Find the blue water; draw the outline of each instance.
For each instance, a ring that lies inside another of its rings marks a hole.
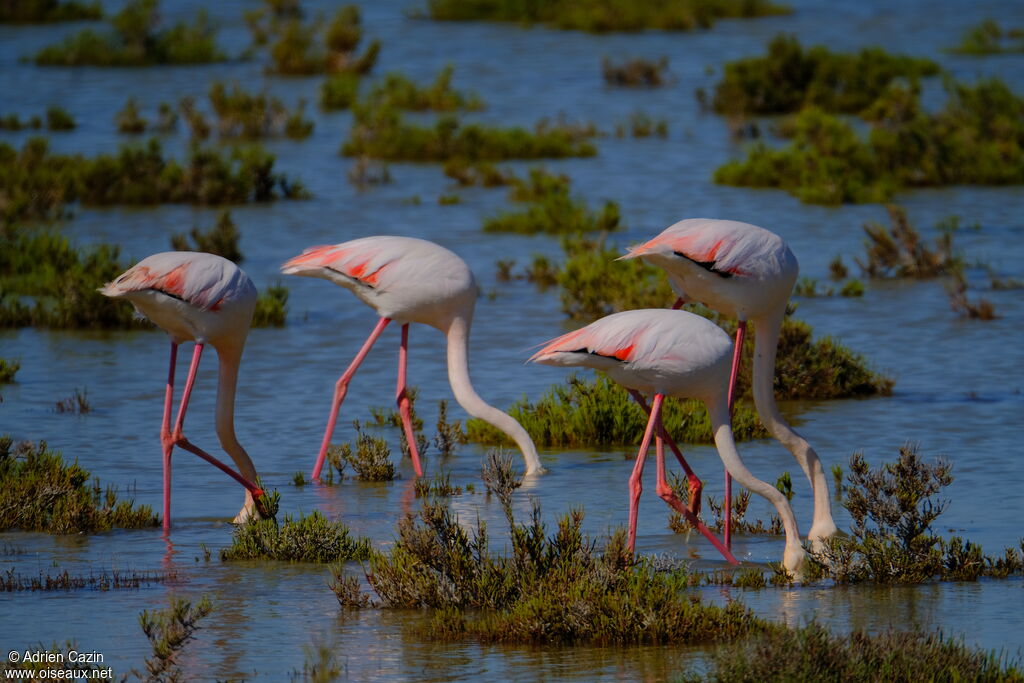
[[[365,35],[384,41],[376,75],[397,69],[423,82],[448,62],[455,64],[455,85],[478,92],[489,106],[473,118],[492,123],[529,125],[544,116],[593,121],[607,132],[638,108],[670,123],[668,140],[599,138],[597,157],[546,163],[571,177],[575,192],[593,202],[616,199],[629,229],[613,238],[620,246],[641,240],[682,217],[715,216],[750,221],[778,232],[792,245],[805,275],[826,282],[831,258],[861,254],[862,223],[887,219],[883,206],[807,207],[785,193],[716,186],[709,181],[714,167],[742,153],[721,118],[700,111],[692,91],[713,86],[725,61],[756,53],[779,30],[842,50],[871,45],[936,59],[959,79],[997,75],[1024,93],[1024,55],[969,58],[940,53],[969,25],[991,16],[1006,26],[1024,26],[1024,5],[996,2],[915,2],[796,2],[793,16],[719,23],[712,31],[688,34],[648,33],[602,36],[495,25],[433,23],[404,16],[405,1],[364,5]],[[352,679],[470,680],[479,678],[613,680],[663,680],[697,656],[688,648],[530,648],[428,643],[411,634],[418,614],[384,611],[344,614],[336,606],[324,566],[219,562],[216,550],[227,545],[242,493],[227,478],[183,452],[175,455],[172,546],[155,530],[63,538],[32,534],[0,534],[25,554],[0,557],[0,567],[28,574],[66,569],[177,569],[181,583],[129,591],[0,595],[0,651],[73,638],[81,650],[99,650],[119,672],[139,665],[150,649],[136,621],[139,611],[166,606],[169,595],[212,596],[216,605],[190,649],[186,670],[195,679],[237,677],[279,679],[304,665],[306,646],[329,644]],[[538,293],[527,282],[497,283],[494,262],[512,257],[524,266],[534,253],[560,254],[556,238],[482,234],[481,220],[507,205],[503,189],[458,189],[462,204],[440,207],[437,196],[456,190],[436,165],[391,164],[392,184],[360,190],[345,179],[351,161],[336,154],[349,129],[349,114],[317,111],[319,79],[265,76],[263,58],[207,66],[125,70],[38,68],[18,60],[82,25],[0,27],[0,113],[41,114],[49,104],[61,104],[80,122],[77,131],[50,135],[55,149],[89,153],[110,152],[127,139],[117,134],[112,117],[131,93],[153,119],[157,104],[191,94],[202,100],[211,79],[236,80],[249,89],[265,88],[291,105],[305,97],[317,129],[305,142],[271,141],[279,169],[302,180],[315,196],[309,201],[232,207],[248,272],[260,288],[278,279],[277,265],[307,246],[374,234],[416,235],[444,244],[466,258],[481,284],[472,344],[473,376],[481,396],[501,407],[524,395],[535,399],[565,371],[522,365],[532,346],[567,329],[555,292]],[[1019,541],[1024,510],[1022,297],[1019,291],[989,291],[981,270],[971,269],[972,295],[990,298],[1001,318],[990,322],[967,321],[951,311],[941,282],[869,282],[863,299],[827,297],[799,300],[799,314],[821,335],[834,335],[897,381],[893,397],[784,405],[829,467],[861,450],[871,463],[891,460],[906,441],[953,462],[955,478],[941,527],[980,543],[992,555]],[[264,479],[282,492],[283,512],[321,510],[386,547],[402,512],[416,509],[411,467],[402,461],[395,482],[295,488],[291,476],[312,467],[334,382],[375,323],[372,311],[327,282],[292,278],[288,327],[251,332],[239,384],[236,430]],[[0,356],[22,361],[17,383],[0,387],[0,432],[47,442],[97,475],[157,509],[161,503],[160,422],[168,342],[159,331],[78,333],[28,329],[0,331]],[[1016,651],[1023,643],[1019,608],[1024,582],[1010,580],[895,588],[701,589],[712,600],[738,598],[762,615],[796,624],[814,617],[839,631],[911,626],[933,627],[982,647]],[[1004,277],[1024,278],[1024,189],[960,187],[904,193],[897,198],[923,233],[951,213],[982,229],[956,233],[968,262],[987,261]],[[535,496],[550,521],[574,506],[586,509],[586,530],[598,535],[626,522],[626,485],[633,449],[542,451],[549,473],[516,493],[516,509],[526,515]],[[115,241],[132,260],[169,248],[169,234],[214,223],[217,209],[167,205],[156,209],[81,209],[60,228],[79,243]],[[351,439],[350,421],[392,402],[398,332],[389,328],[351,386],[335,440]],[[703,538],[674,535],[666,526],[667,512],[649,481],[640,512],[639,551],[671,554],[705,568],[724,565]],[[449,398],[440,333],[414,326],[410,339],[410,380],[420,391],[419,405],[431,436],[438,399]],[[502,511],[482,490],[478,472],[485,449],[467,444],[443,465],[428,453],[428,475],[443,466],[456,484],[474,483],[478,491],[451,499],[466,524],[480,518],[501,529]],[[674,84],[658,90],[609,89],[600,78],[600,59],[604,56],[668,56]],[[168,21],[206,7],[221,25],[220,42],[231,55],[243,51],[249,38],[240,13],[254,3],[164,2]],[[212,419],[215,364],[212,353],[201,370],[185,431],[195,443],[218,453]],[[741,444],[741,452],[755,474],[769,481],[798,467],[776,441]],[[686,452],[712,495],[721,495],[721,467],[713,447],[695,447]],[[757,564],[780,559],[782,539],[739,537],[736,556]],[[54,413],[53,405],[78,388],[86,388],[94,412],[81,416]],[[796,475],[794,507],[805,532],[810,522],[810,488]],[[188,141],[181,135],[165,138],[165,147],[180,154]],[[0,132],[0,139],[19,145],[32,133]],[[767,517],[767,506],[754,500],[751,515]],[[328,11],[334,4],[308,1],[306,7]],[[845,527],[849,516],[837,505],[836,522]],[[384,430],[397,451],[398,434]]]

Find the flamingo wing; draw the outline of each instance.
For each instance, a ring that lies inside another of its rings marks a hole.
[[[386,267],[403,254],[392,252],[366,240],[355,240],[341,244],[315,246],[307,249],[301,254],[285,262],[282,267],[282,272],[286,274],[309,275],[324,270],[342,275],[370,288],[376,288],[381,285],[380,278]]]

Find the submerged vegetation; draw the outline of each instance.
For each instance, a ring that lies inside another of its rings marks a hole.
[[[66,110],[58,106],[49,106],[45,114],[45,128],[51,131],[62,131],[71,130],[77,127],[75,120]],[[0,129],[17,131],[27,128],[39,130],[44,126],[44,120],[36,114],[23,122],[16,113],[0,117]]]
[[[802,110],[792,125],[792,141],[788,147],[772,148],[759,141],[749,148],[746,160],[729,162],[715,170],[714,181],[727,185],[782,188],[808,203],[834,204],[886,201],[899,189],[964,184],[1024,184],[1024,100],[998,79],[986,79],[971,85],[946,82],[948,98],[944,107],[932,114],[923,110],[917,88],[893,84],[863,113],[872,126],[865,140],[851,124],[816,107]]]
[[[205,11],[201,9],[193,23],[180,22],[167,28],[160,28],[159,0],[129,0],[122,10],[110,19],[111,30],[102,34],[88,28],[71,35],[62,42],[45,48],[35,55],[34,62],[41,65],[125,67],[164,64],[185,64],[223,61],[227,57],[216,47],[216,32]]]
[[[53,534],[92,533],[118,528],[147,528],[159,525],[159,518],[149,506],[135,506],[133,501],[119,500],[114,486],[101,487],[98,479],[90,479],[90,473],[75,463],[67,464],[59,452],[48,448],[46,442],[15,442],[9,435],[0,437],[0,530],[40,531]]]
[[[165,571],[120,571],[116,569],[87,574],[72,574],[67,570],[52,574],[45,573],[41,570],[35,575],[24,575],[16,573],[14,569],[9,569],[0,576],[0,592],[43,591],[48,592],[90,589],[102,591],[130,589],[137,589],[144,585],[157,584],[176,583],[182,579],[175,570]]]
[[[873,278],[896,277],[931,278],[956,272],[963,267],[962,258],[953,251],[952,231],[944,230],[936,240],[934,248],[930,248],[910,222],[904,209],[895,205],[886,206],[893,227],[889,228],[877,222],[866,223],[863,228],[867,238],[865,242],[865,261],[855,259],[864,274]]]
[[[0,384],[14,383],[15,377],[18,371],[21,367],[21,363],[17,360],[13,360],[4,358],[0,358]]]
[[[548,2],[528,3],[508,0],[427,0],[426,14],[432,19],[446,21],[488,21],[517,23],[525,25],[539,24],[563,30],[580,30],[597,33],[619,31],[639,31],[647,29],[686,31],[711,27],[718,19],[759,17],[791,13],[789,7],[766,0],[633,0],[590,0],[581,3],[570,0],[552,0]]]
[[[102,9],[99,1],[87,2],[79,2],[75,0],[5,0],[0,6],[0,23],[45,23],[65,21],[99,20],[102,16]]]
[[[286,514],[282,524],[273,519],[252,519],[234,528],[231,547],[222,549],[220,556],[223,561],[265,559],[285,561],[329,563],[368,559],[370,551],[369,541],[364,538],[353,538],[348,527],[341,521],[330,522],[319,510],[296,518]]]
[[[393,161],[442,161],[457,159],[469,161],[577,157],[593,156],[597,149],[587,140],[597,134],[593,126],[541,120],[531,132],[520,127],[497,128],[475,123],[465,124],[452,115],[443,115],[431,126],[421,126],[406,122],[394,107],[361,104],[354,108],[351,135],[341,148],[344,156],[363,156]]]
[[[666,77],[664,73],[668,67],[668,57],[662,57],[657,61],[640,58],[628,59],[620,63],[615,63],[606,57],[602,61],[602,73],[606,84],[614,86],[637,86],[658,87],[666,84]]]
[[[794,112],[812,106],[832,113],[857,113],[868,107],[897,80],[914,82],[921,77],[939,74],[939,66],[930,59],[891,55],[878,48],[866,48],[855,54],[834,53],[824,46],[815,46],[805,50],[795,37],[780,34],[769,43],[767,55],[740,59],[726,64],[723,79],[716,85],[712,108],[720,114],[739,115],[777,114]]]
[[[354,453],[349,443],[344,443],[339,446],[331,446],[329,450],[329,458],[332,465],[343,475],[344,464],[351,465],[359,480],[372,482],[387,481],[394,479],[395,473],[394,465],[390,458],[391,451],[385,439],[372,436],[363,432],[362,427],[358,421],[354,421],[353,425],[356,432],[356,448]]]
[[[379,40],[373,40],[362,54],[357,55],[362,33],[360,10],[356,5],[340,6],[328,23],[319,16],[308,24],[302,22],[302,13],[297,4],[289,11],[280,11],[279,3],[270,2],[273,12],[259,11],[247,13],[246,17],[256,45],[269,44],[269,52],[274,64],[267,70],[275,73],[289,75],[306,75],[320,73],[348,73],[360,75],[369,72],[375,64],[381,45]]]
[[[389,73],[368,93],[368,101],[376,106],[385,106],[414,111],[435,111],[476,110],[483,109],[483,102],[475,93],[463,93],[452,88],[451,82],[455,68],[449,64],[438,73],[433,83],[426,86],[419,86],[401,73]]]
[[[575,448],[635,444],[643,433],[647,422],[647,416],[625,390],[602,374],[598,374],[588,381],[571,374],[564,384],[554,385],[536,403],[522,398],[507,410],[527,431],[538,446],[553,446]],[[710,421],[703,403],[697,400],[671,401],[664,403],[663,420],[667,430],[676,442],[695,443],[713,443],[713,434]],[[738,402],[733,417],[733,430],[737,441],[768,436],[749,402]],[[511,443],[505,434],[483,421],[475,418],[466,422],[469,440],[488,444]]]
[[[171,236],[171,245],[174,250],[181,251],[193,251],[211,253],[222,257],[237,263],[242,262],[243,256],[239,247],[240,234],[232,218],[229,210],[223,210],[218,216],[216,224],[207,231],[203,231],[198,227],[194,227],[188,235],[177,233]]]

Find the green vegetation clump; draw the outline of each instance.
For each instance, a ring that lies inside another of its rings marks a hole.
[[[868,107],[897,79],[914,80],[939,73],[939,66],[930,59],[891,55],[879,48],[866,48],[855,54],[834,53],[824,46],[816,46],[805,50],[795,37],[780,34],[771,41],[766,55],[741,59],[726,64],[723,79],[717,84],[713,101],[713,109],[720,114],[739,115],[776,114],[795,112],[808,107],[815,107],[833,113],[856,113]]]
[[[444,172],[446,176],[453,179],[461,186],[468,186],[479,185],[485,187],[495,187],[510,184],[516,180],[516,176],[510,172],[506,172],[489,162],[472,162],[459,158],[451,158],[444,165]]]
[[[72,574],[67,570],[53,574],[44,574],[41,569],[37,575],[25,575],[17,574],[13,568],[0,575],[0,592],[43,591],[65,591],[89,589],[103,591],[123,589],[137,589],[144,585],[173,583],[182,579],[175,570],[167,571],[133,571],[123,572],[113,568],[110,572],[101,571],[97,574]]]
[[[637,86],[658,87],[664,85],[666,81],[664,72],[668,69],[668,57],[662,57],[657,61],[640,58],[628,59],[620,63],[614,63],[607,58],[602,59],[602,74],[606,83],[615,86]]]
[[[287,303],[289,295],[289,290],[279,282],[268,286],[258,296],[251,326],[255,328],[276,327],[282,327],[286,324],[287,308]]]
[[[450,479],[450,472],[439,472],[434,475],[433,479],[418,478],[414,484],[414,493],[417,498],[432,496],[437,497],[450,497],[454,495],[461,495],[463,489],[459,486],[452,486]]]
[[[332,446],[329,450],[329,456],[332,462],[344,462],[352,466],[358,479],[371,482],[388,481],[394,479],[395,473],[394,465],[390,459],[390,450],[385,439],[372,436],[363,432],[361,426],[358,421],[354,421],[353,425],[357,433],[355,453],[349,443],[344,443],[339,446]],[[340,473],[344,468],[337,467]]]
[[[270,43],[269,50],[274,65],[269,69],[275,73],[290,75],[307,75],[319,73],[339,73],[366,74],[375,66],[381,45],[379,40],[373,40],[361,55],[356,54],[362,35],[360,11],[356,5],[346,5],[336,11],[329,23],[318,17],[308,24],[302,22],[301,9],[296,6],[295,11],[272,12],[267,25],[267,13],[254,13],[247,16],[256,44]]]
[[[49,449],[45,441],[16,443],[9,435],[0,436],[0,530],[38,531],[55,534],[90,533],[105,531],[115,528],[146,528],[158,526],[160,519],[149,506],[135,506],[133,501],[118,501],[116,487],[102,488],[98,479],[90,480],[90,473],[76,463],[66,464],[60,453]]]
[[[447,418],[447,400],[439,400],[437,427],[433,442],[441,457],[447,457],[452,454],[457,444],[467,443],[467,436],[459,420],[449,422]]]
[[[534,168],[529,171],[529,180],[513,179],[509,197],[517,201],[524,201],[530,204],[525,212],[502,212],[485,220],[483,227],[484,232],[511,232],[523,234],[545,233],[550,234],[578,233],[617,230],[620,226],[620,212],[617,204],[612,201],[606,201],[600,212],[593,212],[580,200],[573,198],[569,192],[569,179],[563,175],[552,175],[542,168]]]
[[[939,633],[928,634],[920,631],[890,631],[877,634],[855,631],[848,635],[834,635],[819,624],[814,622],[795,628],[776,624],[742,640],[728,641],[713,651],[708,672],[704,674],[688,673],[678,680],[684,683],[712,680],[724,683],[737,683],[745,681],[801,681],[820,680],[843,681],[851,683],[881,681],[1023,681],[1024,675],[1016,662],[944,637]]]
[[[240,234],[232,218],[229,210],[223,210],[219,215],[215,226],[204,232],[197,227],[193,228],[188,235],[177,233],[171,236],[171,245],[174,250],[181,251],[193,251],[211,253],[222,257],[237,263],[242,262],[243,256],[239,247]]]
[[[325,109],[330,110],[349,109],[358,99],[358,95],[361,79],[359,75],[345,72],[343,73],[329,75],[321,85],[320,96],[320,105]]]
[[[193,606],[191,602],[182,598],[172,598],[169,608],[157,610],[144,610],[139,616],[140,627],[150,642],[153,654],[145,660],[145,673],[133,670],[133,674],[140,680],[155,681],[184,681],[185,675],[179,664],[179,653],[194,637],[194,632],[199,629],[198,622],[210,614],[214,608],[208,596],[204,596]]]
[[[91,412],[92,408],[88,400],[88,396],[86,390],[76,388],[74,394],[64,399],[58,400],[55,404],[55,412],[60,413],[83,414]]]
[[[67,21],[95,20],[102,18],[102,8],[98,1],[87,3],[71,0],[64,2],[60,0],[5,0],[0,6],[0,23],[43,23]]]
[[[564,384],[553,385],[535,404],[524,398],[513,404],[508,411],[527,431],[538,446],[552,446],[572,448],[629,445],[638,443],[647,423],[647,416],[623,388],[602,374],[597,374],[593,380],[585,380],[571,374]],[[696,400],[670,400],[665,403],[663,418],[666,428],[675,441],[682,443],[713,443],[713,431],[703,403]],[[746,400],[736,403],[733,418],[733,431],[737,441],[768,437],[768,433],[761,424],[752,406]],[[467,421],[467,435],[471,441],[492,444],[511,444],[507,436],[487,423],[475,418]]]
[[[74,248],[66,237],[53,233],[22,230],[0,234],[0,303],[0,327],[38,326],[65,329],[88,328],[121,328],[138,327],[142,324],[134,318],[131,307],[119,305],[96,290],[116,277],[125,269],[119,258],[119,247],[103,244],[82,248]]]
[[[956,270],[953,275],[953,280],[947,288],[951,309],[970,319],[985,320],[993,320],[1001,317],[996,313],[994,305],[989,300],[982,298],[976,301],[972,301],[967,297],[968,283],[965,275],[962,270]]]
[[[92,158],[50,152],[47,140],[33,137],[19,150],[0,142],[0,223],[22,220],[46,220],[61,217],[66,204],[77,200],[87,205],[100,206],[117,204],[144,205],[167,203],[221,204],[267,201],[279,198],[299,199],[308,196],[301,184],[274,170],[275,157],[259,146],[238,147],[227,152],[193,145],[185,164],[166,157],[158,140],[152,138],[148,143],[124,145],[116,155],[102,154]]]
[[[21,363],[16,360],[11,360],[4,358],[0,358],[0,384],[14,383],[16,374],[21,367]]]
[[[553,123],[543,120],[536,125],[532,133],[522,128],[495,128],[473,123],[465,125],[452,115],[441,116],[431,128],[407,123],[395,108],[387,106],[375,106],[362,103],[355,107],[350,138],[341,148],[344,156],[363,156],[393,161],[446,161],[452,159],[471,161],[498,161],[510,159],[584,157],[596,155],[596,148],[587,140],[597,134],[592,125],[575,125],[562,122]]]
[[[976,580],[983,575],[1003,576],[1024,572],[1021,556],[1015,549],[1008,549],[1003,558],[986,557],[978,545],[957,537],[945,539],[934,534],[933,525],[949,503],[934,497],[953,482],[951,463],[941,461],[929,463],[921,457],[916,446],[908,445],[901,448],[897,461],[872,469],[859,452],[851,456],[842,505],[850,512],[853,524],[850,536],[836,536],[828,540],[824,549],[817,557],[824,572],[837,583],[922,583],[937,579],[958,581]]]
[[[309,515],[296,518],[286,514],[283,523],[279,525],[274,519],[252,519],[234,528],[231,546],[220,551],[222,561],[264,559],[297,562],[310,562],[327,563],[366,560],[370,553],[370,541],[364,538],[353,538],[348,527],[341,521],[330,522],[320,511],[315,511]]]
[[[446,21],[480,21],[507,22],[529,25],[539,24],[563,30],[579,30],[597,33],[652,29],[682,31],[710,28],[716,20],[730,18],[751,18],[791,13],[790,7],[763,0],[590,0],[583,2],[572,0],[552,0],[548,2],[529,3],[511,0],[427,0],[426,14],[432,19]]]
[[[376,106],[385,106],[414,111],[428,111],[481,110],[484,106],[482,100],[474,93],[463,93],[452,88],[451,83],[454,70],[453,65],[447,65],[436,76],[434,82],[427,86],[420,86],[400,73],[390,73],[385,75],[384,80],[375,85],[368,95],[368,100]]]
[[[160,64],[183,64],[221,62],[227,58],[216,46],[215,28],[204,10],[200,10],[193,23],[181,22],[168,28],[160,29],[159,0],[129,0],[122,10],[111,18],[112,31],[102,34],[88,28],[68,37],[62,42],[45,48],[35,55],[34,62],[39,65],[123,67],[130,66],[148,66]]]
[[[976,25],[968,28],[964,33],[960,43],[948,51],[955,54],[974,56],[982,56],[1007,53],[1024,52],[1024,29],[1003,29],[996,20],[987,19]]]
[[[295,139],[308,137],[313,128],[313,123],[303,117],[304,102],[300,102],[296,110],[292,112],[277,98],[264,93],[252,94],[242,89],[236,82],[229,91],[223,82],[217,81],[210,86],[209,99],[218,120],[216,127],[220,138],[233,138],[254,139],[272,137],[283,135]]]
[[[656,572],[648,562],[634,560],[620,528],[601,547],[581,532],[583,513],[577,509],[562,517],[550,537],[535,504],[531,522],[517,525],[506,507],[510,531],[511,556],[491,555],[487,527],[482,523],[470,534],[442,503],[427,501],[417,517],[407,517],[400,522],[396,542],[387,552],[374,552],[366,577],[386,608],[430,608],[436,610],[423,635],[435,640],[479,640],[487,642],[636,644],[716,642],[744,636],[765,626],[747,609],[735,601],[725,608],[703,604],[698,597],[685,594],[690,578],[685,571]]]
[[[138,104],[134,97],[129,97],[126,102],[123,108],[115,114],[115,124],[119,133],[126,134],[140,134],[145,132],[149,122],[140,115]]]
[[[863,113],[872,125],[866,139],[859,135],[851,124],[818,108],[806,108],[795,117],[792,142],[785,148],[772,148],[760,141],[749,148],[746,160],[729,162],[715,170],[714,181],[728,185],[785,189],[805,202],[827,204],[876,202],[887,201],[897,189],[965,184],[1007,185],[1024,183],[1024,100],[997,79],[986,79],[971,86],[947,81],[948,100],[943,109],[930,114],[922,109],[916,89],[893,84]]]
[[[627,132],[634,138],[645,138],[654,135],[665,139],[668,135],[668,123],[666,119],[655,119],[645,112],[636,111],[631,113],[628,120],[624,123],[617,123],[615,127],[615,137],[624,138]]]

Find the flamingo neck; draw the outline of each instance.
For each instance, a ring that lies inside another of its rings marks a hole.
[[[456,400],[463,409],[472,416],[483,420],[503,432],[516,443],[523,455],[526,462],[526,474],[538,473],[543,471],[534,443],[528,433],[514,418],[485,402],[475,391],[470,380],[468,362],[468,344],[471,313],[461,315],[454,318],[447,331],[447,356],[449,380]]]
[[[815,523],[823,522],[826,516],[831,524],[830,505],[827,485],[821,463],[815,451],[801,435],[789,425],[779,412],[774,393],[775,362],[785,310],[784,306],[778,310],[754,319],[755,333],[752,386],[756,409],[762,421],[770,433],[787,448],[797,460],[812,486],[814,494]]]
[[[230,345],[217,346],[218,358],[218,385],[215,418],[216,433],[223,449],[234,461],[241,475],[250,481],[255,481],[257,474],[251,459],[236,437],[234,426],[234,410],[239,367],[243,348]]]

